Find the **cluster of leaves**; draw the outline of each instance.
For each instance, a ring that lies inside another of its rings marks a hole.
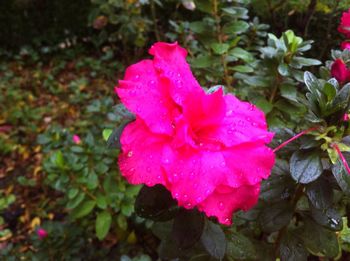
[[[254,73],[246,74],[236,73],[235,77],[240,80],[237,87],[239,95],[253,102],[262,109],[267,115],[267,120],[270,126],[293,126],[301,121],[306,111],[305,105],[299,103],[298,99],[300,95],[300,85],[303,80],[303,68],[308,66],[319,65],[320,61],[313,59],[304,57],[304,52],[310,50],[312,41],[305,41],[300,37],[296,36],[293,31],[288,30],[279,38],[272,34],[268,34],[267,45],[259,49],[260,53],[260,58],[252,65]]]

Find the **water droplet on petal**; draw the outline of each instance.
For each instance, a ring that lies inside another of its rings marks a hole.
[[[188,195],[186,193],[183,197],[185,201],[188,199]]]
[[[230,223],[230,219],[228,218],[227,217],[224,221],[225,224],[229,224]]]
[[[140,78],[140,75],[135,75],[135,78],[136,80]]]
[[[161,176],[159,174],[157,177],[158,180],[161,180]]]
[[[229,110],[227,113],[227,116],[229,116],[233,114],[233,110]]]
[[[255,126],[256,128],[257,124],[256,122],[252,122],[252,126]]]
[[[177,199],[179,197],[179,193],[176,192],[174,195],[175,198]]]
[[[135,168],[132,168],[128,171],[133,172],[135,171]]]
[[[186,205],[189,209],[190,207],[191,209],[192,205],[191,203],[187,203]]]
[[[133,151],[129,151],[127,154],[127,158],[128,156],[129,158],[133,156]]]
[[[219,202],[218,205],[219,210],[224,210],[225,207],[223,202]]]
[[[169,159],[165,159],[164,162],[165,163],[169,163],[170,162]]]
[[[181,77],[181,74],[179,73],[178,72],[177,77]]]
[[[198,197],[196,201],[197,201],[197,203],[201,202],[202,201],[202,197]]]

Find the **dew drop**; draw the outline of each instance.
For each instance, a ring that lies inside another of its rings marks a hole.
[[[177,77],[181,77],[181,74],[179,73],[178,72]]]
[[[154,85],[156,83],[154,82],[156,81],[153,80],[149,81],[150,86],[151,85]]]
[[[219,202],[218,205],[219,210],[222,210],[220,211],[224,210],[225,207],[223,202]]]
[[[179,193],[176,192],[174,195],[175,198],[177,199],[179,197]]]
[[[135,168],[131,168],[130,171],[130,172],[134,172],[135,170]]]
[[[127,158],[128,156],[129,158],[133,156],[133,151],[129,151],[127,154]]]
[[[227,116],[229,116],[233,114],[233,110],[229,110],[227,113]]]
[[[161,180],[161,176],[159,174],[157,177],[158,180]]]
[[[256,105],[250,104],[249,106],[249,110],[252,111],[254,110],[255,106]]]
[[[191,203],[187,203],[186,205],[189,209],[190,207],[191,209],[192,205]]]
[[[135,79],[139,79],[140,77],[140,75],[135,75]]]
[[[184,200],[187,200],[188,199],[188,195],[186,194],[183,196]]]
[[[201,202],[202,201],[202,197],[198,197],[196,201],[197,201],[197,203]]]
[[[224,221],[224,223],[229,224],[230,222],[229,218],[226,218]]]
[[[256,122],[252,122],[252,126],[256,127],[257,125],[257,123]]]
[[[189,175],[189,177],[192,181],[195,177],[195,176],[194,172],[191,172]]]
[[[248,117],[245,119],[250,122],[252,120],[250,119],[252,118]]]
[[[169,159],[165,159],[164,162],[165,163],[169,163]]]

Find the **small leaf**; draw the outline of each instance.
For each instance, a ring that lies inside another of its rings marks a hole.
[[[212,50],[213,48],[214,53],[219,55],[223,54],[227,52],[229,48],[229,45],[224,43],[213,43],[211,46]]]
[[[97,215],[95,227],[96,233],[97,238],[100,240],[104,239],[108,232],[111,226],[112,218],[111,213],[107,211],[102,211],[104,212],[101,212]]]
[[[225,235],[223,231],[220,226],[209,221],[206,221],[202,236],[201,237],[201,241],[205,248],[211,256],[221,260],[224,257],[226,249],[226,240]]]
[[[110,135],[112,134],[113,130],[111,129],[104,129],[102,135],[104,140],[107,141]]]
[[[94,208],[96,204],[96,201],[92,200],[87,200],[89,201],[86,201],[82,204],[73,210],[71,215],[72,215],[73,218],[80,218],[85,216],[89,214]]]
[[[323,169],[319,153],[317,152],[310,152],[296,151],[292,156],[290,162],[290,169],[291,175],[293,179],[300,183],[306,184],[311,182],[317,179],[322,173]]]

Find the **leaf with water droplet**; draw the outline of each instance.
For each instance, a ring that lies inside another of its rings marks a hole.
[[[228,241],[227,244],[226,256],[229,261],[241,260],[245,260],[247,259],[251,260],[255,260],[256,258],[257,253],[255,247],[248,237],[245,236],[237,232],[234,232]]]
[[[336,233],[325,228],[312,221],[311,219],[305,218],[304,220],[304,224],[299,230],[298,228],[298,233],[303,241],[305,246],[309,252],[315,255],[320,256],[325,256],[333,258],[337,256],[339,252],[339,244],[338,239]]]
[[[205,225],[202,236],[201,237],[201,241],[203,245],[210,255],[216,258],[221,260],[224,257],[226,249],[226,244],[227,244],[224,232],[223,231],[220,226],[211,222],[207,220],[206,219]]]
[[[310,206],[312,217],[317,223],[331,230],[335,231],[339,231],[342,229],[343,225],[342,220],[340,215],[336,210],[332,208],[322,209],[318,209],[312,206]]]
[[[322,174],[323,170],[320,155],[318,151],[305,152],[307,151],[296,150],[293,154],[290,161],[290,169],[291,175],[293,179],[300,183],[307,184],[315,180]]]
[[[338,161],[334,164],[332,168],[332,172],[339,186],[346,195],[350,195],[350,175],[347,171],[343,165],[343,164],[338,158]],[[350,163],[350,154],[348,153],[343,153],[345,158],[348,163]]]

